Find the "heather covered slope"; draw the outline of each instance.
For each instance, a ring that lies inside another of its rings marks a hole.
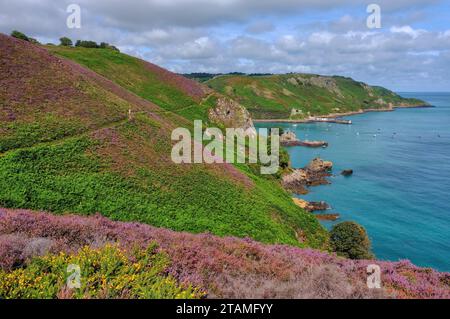
[[[391,262],[368,260],[354,261],[337,257],[320,251],[280,245],[264,245],[248,239],[221,238],[208,234],[195,235],[186,233],[179,233],[142,224],[114,222],[102,217],[56,216],[46,213],[18,210],[0,209],[0,276],[2,269],[8,273],[20,267],[26,267],[33,256],[63,252],[72,253],[85,246],[97,248],[107,244],[119,243],[124,250],[137,247],[145,247],[154,242],[169,256],[170,262],[166,272],[180,283],[191,284],[200,289],[210,298],[218,297],[231,298],[376,298],[380,297],[407,298],[450,298],[450,274],[437,272],[431,269],[416,267],[407,261]],[[366,284],[367,276],[366,269],[369,264],[380,265],[382,290],[369,290]],[[34,278],[30,278],[28,283],[33,285]]]
[[[181,114],[186,117],[194,119],[205,119],[208,106],[202,106],[202,100],[208,96],[208,89],[200,85],[196,82],[174,74],[153,64],[127,55],[114,50],[102,49],[97,49],[49,46],[46,48],[56,55],[70,59],[90,69],[141,97],[147,100],[152,101],[163,109]]]
[[[206,124],[214,124],[229,127],[242,127],[246,128],[253,125],[247,111],[241,106],[222,95],[195,81],[171,72],[151,63],[113,50],[103,49],[91,49],[79,47],[46,46],[46,48],[55,55],[69,59],[88,68],[141,97],[156,104],[165,110],[173,112],[190,120],[201,120]]]
[[[295,206],[286,192],[274,181],[253,174],[248,167],[242,166],[238,169],[231,165],[175,165],[170,158],[172,129],[179,126],[190,127],[191,122],[144,99],[96,73],[73,62],[53,56],[46,49],[23,41],[0,35],[0,103],[0,207],[46,210],[58,214],[69,212],[88,215],[98,212],[115,220],[137,221],[181,231],[210,232],[219,235],[247,236],[265,242],[321,247],[326,244],[327,234],[314,217]],[[91,49],[101,53],[103,49]],[[127,116],[131,108],[132,117]]]
[[[236,100],[248,109],[254,119],[287,119],[291,117],[292,108],[302,111],[291,118],[304,118],[310,115],[325,115],[337,113],[355,112],[371,109],[389,109],[396,106],[418,106],[427,105],[424,101],[403,98],[393,92],[381,87],[368,86],[364,83],[355,81],[349,78],[335,76],[331,77],[308,74],[288,74],[284,75],[263,75],[259,76],[233,75],[218,76],[204,83],[212,88]]]

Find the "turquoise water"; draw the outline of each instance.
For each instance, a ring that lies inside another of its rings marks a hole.
[[[373,250],[378,259],[391,260],[409,259],[417,265],[436,268],[442,271],[450,271],[450,97],[450,93],[402,93],[406,97],[416,97],[427,101],[436,106],[435,108],[411,109],[399,109],[394,112],[369,113],[347,117],[353,121],[352,125],[318,123],[312,124],[304,124],[260,123],[256,127],[281,127],[295,131],[299,139],[324,140],[329,141],[329,147],[325,149],[313,149],[301,147],[289,148],[293,167],[303,167],[316,156],[333,161],[336,176],[329,178],[333,184],[310,188],[310,194],[301,197],[311,201],[324,200],[332,206],[331,212],[338,212],[341,216],[340,221],[353,220],[363,225],[367,230],[372,242]],[[338,175],[342,169],[354,169],[354,176],[346,177]],[[325,222],[324,225],[331,228],[332,222]]]

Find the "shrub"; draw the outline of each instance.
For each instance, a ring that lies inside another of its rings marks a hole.
[[[91,41],[77,40],[76,44],[74,45],[77,47],[93,48],[97,48],[101,47],[94,41]]]
[[[11,36],[22,40],[29,41],[30,39],[23,33],[16,30],[14,30],[13,32],[12,30]]]
[[[369,259],[374,257],[371,251],[371,243],[364,228],[360,225],[354,222],[347,221],[338,224],[333,227],[330,233],[330,244],[332,248],[338,255],[353,259]]]
[[[63,252],[57,255],[48,255],[33,259],[27,267],[9,272],[0,271],[0,298],[129,298],[143,298],[147,299],[160,298],[199,298],[204,295],[198,290],[189,285],[181,285],[172,277],[163,274],[168,264],[168,258],[166,254],[157,251],[156,245],[152,244],[146,249],[134,249],[132,253],[128,255],[116,245],[108,245],[100,249],[94,249],[87,247],[82,248],[77,254],[69,255]],[[81,270],[80,280],[81,284],[80,288],[69,289],[66,284],[68,277],[72,274],[67,272],[67,267],[71,264],[78,265]]]
[[[63,46],[72,46],[73,44],[72,40],[71,39],[66,37],[63,37],[59,39],[60,41],[60,45]]]

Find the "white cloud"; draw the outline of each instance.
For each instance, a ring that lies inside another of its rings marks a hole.
[[[411,27],[411,26],[405,25],[407,26],[400,26],[402,27],[394,26],[390,28],[390,32],[395,33],[397,33],[406,34],[415,39],[426,32],[425,30],[416,30]]]
[[[56,2],[48,0],[0,0],[0,31],[8,33],[15,28],[44,41],[55,40],[64,35],[77,39],[89,39],[113,43],[126,52],[149,60],[178,72],[228,72],[232,71],[281,73],[286,72],[309,72],[325,74],[340,74],[377,84],[383,84],[394,88],[428,83],[415,81],[420,74],[428,74],[427,81],[445,83],[450,90],[450,80],[445,71],[450,68],[450,30],[432,31],[417,28],[415,23],[426,16],[420,9],[438,1],[418,0],[377,0],[382,9],[384,30],[369,30],[366,26],[366,3],[359,0],[144,0],[130,0],[126,2],[119,0],[77,0],[82,9],[82,28],[78,30],[68,30],[65,25],[66,15],[65,9],[72,0],[63,0]]]

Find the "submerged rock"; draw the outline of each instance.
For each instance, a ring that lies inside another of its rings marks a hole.
[[[353,170],[351,169],[345,169],[347,170],[343,170],[341,173],[341,175],[346,176],[351,176],[353,174]]]

